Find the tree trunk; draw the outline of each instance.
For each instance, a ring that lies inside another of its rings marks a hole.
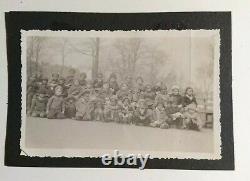
[[[99,50],[100,42],[100,38],[96,38],[95,43],[94,52],[93,50],[93,55],[92,70],[92,80],[96,79],[98,73],[99,59]]]

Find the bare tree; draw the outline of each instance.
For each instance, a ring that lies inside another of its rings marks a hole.
[[[126,75],[134,76],[137,62],[141,58],[143,54],[143,50],[142,39],[138,38],[130,38],[128,39],[118,39],[115,41],[114,46],[118,52],[120,56],[120,60],[121,61],[117,62],[121,72],[123,76]]]
[[[96,38],[89,38],[87,41],[81,42],[80,49],[79,47],[74,45],[75,44],[69,43],[69,44],[72,49],[73,50],[81,54],[86,55],[92,57],[92,79],[95,79],[98,73],[99,67],[99,60],[100,42],[100,38],[98,37]]]
[[[31,37],[29,37],[28,40],[27,57],[27,61],[35,61],[35,71],[37,75],[39,71],[38,69],[38,66],[41,54],[42,51],[44,47],[44,43],[46,39],[45,37],[33,36]],[[32,72],[32,70],[28,70],[31,72]],[[31,65],[30,63],[29,65]]]

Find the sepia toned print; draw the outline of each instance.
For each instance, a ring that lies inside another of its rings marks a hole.
[[[111,153],[116,149],[127,154],[150,154],[150,158],[184,158],[207,159],[220,159],[220,124],[219,71],[219,54],[220,38],[218,30],[188,30],[178,31],[174,30],[150,31],[41,31],[34,30],[32,31],[22,31],[22,112],[21,144],[22,154],[27,156],[76,157],[100,157],[104,154]]]

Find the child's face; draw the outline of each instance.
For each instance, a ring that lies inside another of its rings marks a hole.
[[[53,74],[52,77],[52,79],[58,79],[59,77],[59,75],[57,74]]]
[[[147,87],[146,90],[147,92],[151,92],[151,88],[149,87]]]
[[[174,89],[173,91],[173,95],[178,95],[179,94],[179,90],[178,89]]]
[[[62,90],[63,89],[59,88],[55,90],[55,95],[60,96],[62,95]]]
[[[47,83],[47,80],[43,80],[42,83],[43,85],[47,85],[48,81]]]
[[[38,98],[40,99],[38,100],[43,100],[45,98],[45,94],[39,94]]]
[[[158,104],[157,108],[161,111],[164,110],[163,104]]]
[[[187,91],[187,95],[191,95],[189,96],[193,95],[193,89],[188,89]]]
[[[80,102],[85,103],[86,101],[86,100],[85,96],[81,96],[80,98]]]
[[[77,86],[79,85],[79,80],[74,80],[74,85]]]
[[[123,84],[121,88],[123,90],[127,90],[127,85],[125,84]]]
[[[143,113],[145,112],[145,108],[144,107],[140,107],[140,112]]]
[[[112,105],[116,105],[116,100],[115,99],[111,99],[110,102]]]
[[[63,79],[60,79],[59,82],[60,85],[63,85],[65,83]]]
[[[143,83],[141,79],[138,79],[137,82],[138,85],[144,84]]]
[[[115,82],[116,80],[116,79],[112,77],[110,80],[110,82]]]
[[[105,90],[109,88],[109,86],[106,82],[104,85],[103,83],[103,87]]]
[[[99,81],[103,80],[103,75],[101,74],[99,74],[97,78],[98,78]]]
[[[123,104],[126,105],[128,105],[129,104],[129,100],[127,99],[125,99]]]
[[[161,92],[160,91],[156,91],[156,95],[159,95]]]

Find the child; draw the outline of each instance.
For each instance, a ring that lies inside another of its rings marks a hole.
[[[202,127],[201,119],[200,119],[198,114],[197,111],[196,106],[193,102],[192,104],[189,104],[186,108],[186,110],[184,114],[184,125],[183,125],[185,129],[190,129],[199,131]]]
[[[171,90],[172,90],[172,92],[169,97],[172,99],[173,103],[173,105],[175,105],[177,107],[181,108],[182,106],[182,96],[180,95],[179,88],[178,86],[173,86]]]
[[[158,102],[155,109],[153,113],[154,115],[154,120],[150,125],[153,127],[158,127],[164,129],[169,128],[169,124],[168,123],[169,119],[167,114],[166,113],[165,108],[163,102]]]
[[[38,96],[33,98],[30,110],[29,111],[28,115],[30,115],[34,117],[39,117],[43,118],[46,117],[46,107],[48,99],[47,100],[46,94],[47,94],[45,89],[40,89],[38,92]]]
[[[120,90],[118,91],[117,92],[118,99],[121,100],[125,98],[126,97],[128,97],[129,92],[128,87],[126,83],[122,83],[121,86]]]
[[[52,76],[49,82],[48,81],[48,85],[50,89],[50,91],[54,93],[54,88],[58,85],[59,75],[58,73],[52,73]]]
[[[46,94],[47,95],[51,95],[50,89],[48,85],[48,79],[46,78],[41,78],[41,82],[38,86],[39,91],[40,90],[44,90]]]
[[[74,84],[74,78],[76,73],[75,69],[71,68],[73,69],[70,69],[68,75],[65,80],[65,85],[68,89],[69,88]]]
[[[143,78],[139,76],[139,77],[136,78],[136,82],[135,89],[136,92],[144,91],[144,87],[143,82],[144,84]]]
[[[104,119],[104,113],[103,109],[104,111],[103,100],[101,99],[97,99],[95,103],[94,112],[94,119],[97,121],[102,121],[103,123]]]
[[[106,81],[105,83],[104,81],[103,86],[99,93],[101,99],[103,99],[103,100],[107,97],[108,97],[112,96],[111,89],[110,91],[109,85]]]
[[[93,87],[96,89],[101,89],[103,86],[104,77],[102,73],[98,73],[97,77],[94,81],[93,83]]]
[[[73,82],[73,86],[72,84],[71,86],[68,90],[68,95],[70,96],[74,96],[76,99],[77,95],[79,95],[81,93],[82,89],[80,85],[79,80],[75,79]]]
[[[87,121],[91,120],[91,110],[89,104],[89,96],[90,92],[87,90],[85,91],[80,94],[78,99],[75,104],[76,108],[76,120],[82,120]]]
[[[66,118],[69,118],[74,119],[76,114],[76,110],[75,101],[76,101],[75,97],[71,96],[65,99],[65,113],[64,113]]]
[[[155,101],[155,94],[153,90],[152,89],[150,84],[148,84],[145,86],[144,99],[153,101],[154,99]]]
[[[27,96],[26,105],[28,113],[31,106],[33,98],[36,93],[38,89],[38,86],[36,81],[36,77],[37,76],[33,75],[28,79],[27,86]]]
[[[129,90],[130,88],[130,91],[133,87],[133,80],[131,76],[126,76],[125,81],[125,82],[128,87]]]
[[[130,105],[130,100],[126,97],[125,97],[122,102],[121,109],[121,111],[119,113],[120,122],[123,123],[130,124],[132,120],[132,114],[133,110],[131,106]]]
[[[185,107],[191,104],[195,104],[197,107],[197,104],[196,99],[194,95],[193,88],[189,87],[187,87],[185,91],[185,94],[184,95],[182,105],[183,103],[183,107]]]
[[[56,86],[55,88],[55,92],[54,94],[48,101],[46,113],[47,113],[47,118],[50,119],[60,119],[64,118],[65,105],[64,103],[63,92],[63,88],[60,86]]]
[[[66,86],[65,85],[65,79],[62,77],[60,77],[58,81],[58,85],[62,87],[63,91],[63,94],[62,94],[64,98],[68,97],[68,91]]]
[[[79,78],[79,82],[80,86],[85,87],[87,83],[86,79],[87,77],[86,73],[84,72],[80,74]]]
[[[113,95],[113,96],[110,97],[110,101],[107,105],[107,102],[106,102],[104,111],[105,121],[110,122],[110,121],[119,122],[119,114],[118,116],[119,107],[117,103],[117,97]]]
[[[119,86],[117,82],[117,78],[116,74],[112,73],[109,78],[109,82],[108,80],[109,84],[109,86],[111,90],[113,93],[114,96],[119,89]]]
[[[173,97],[172,97],[168,99],[169,100],[164,102],[165,106],[165,109],[166,113],[169,117],[169,125],[174,127],[181,128],[183,127],[183,115],[181,109],[180,109],[173,104]]]
[[[138,107],[134,114],[133,122],[137,125],[143,126],[147,126],[149,125],[151,121],[148,115],[146,102],[144,101],[146,100],[142,99],[138,101]]]

